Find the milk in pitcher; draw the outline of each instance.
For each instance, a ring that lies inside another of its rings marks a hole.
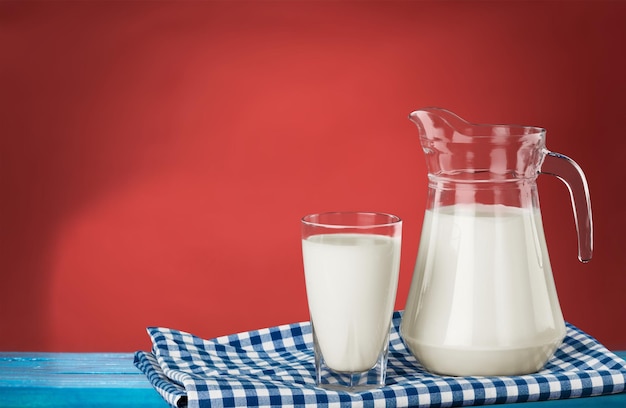
[[[401,330],[404,341],[425,368],[436,373],[452,375],[503,375],[535,372],[540,369],[547,359],[560,344],[565,334],[565,327],[557,297],[547,295],[555,292],[540,213],[537,209],[480,204],[457,204],[426,211],[415,270]]]

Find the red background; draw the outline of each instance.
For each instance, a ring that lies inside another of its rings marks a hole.
[[[592,195],[596,236],[595,257],[588,265],[578,264],[575,232],[567,188],[555,178],[541,176],[539,187],[549,249],[564,316],[613,349],[626,349],[624,247],[626,212],[623,202],[625,137],[623,115],[626,90],[626,2],[9,2],[0,2],[0,222],[1,246],[0,350],[127,351],[149,348],[145,326],[163,325],[210,337],[308,319],[300,250],[299,218],[306,213],[328,210],[371,210],[395,213],[405,220],[400,284],[396,307],[404,308],[418,243],[425,202],[426,172],[415,126],[406,119],[410,111],[428,105],[443,106],[474,122],[523,123],[548,128],[548,148],[573,157],[587,173]]]

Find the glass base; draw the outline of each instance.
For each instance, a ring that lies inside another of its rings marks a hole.
[[[322,356],[318,349],[315,350],[316,385],[322,388],[335,391],[357,392],[371,390],[385,386],[387,366],[388,351],[386,346],[379,356],[374,366],[368,370],[361,372],[339,372],[334,370],[326,365]]]

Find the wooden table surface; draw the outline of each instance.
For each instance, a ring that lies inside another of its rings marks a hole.
[[[53,407],[144,407],[165,408],[169,406],[152,387],[145,376],[133,366],[133,353],[30,353],[0,352],[0,408]],[[626,408],[626,393],[607,396],[539,402],[511,404],[517,408],[552,408],[601,407]],[[615,353],[626,360],[626,350]]]

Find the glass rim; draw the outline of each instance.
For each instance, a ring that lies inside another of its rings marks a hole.
[[[303,216],[301,219],[302,224],[306,225],[334,229],[344,229],[346,228],[361,229],[384,227],[394,226],[402,223],[402,219],[398,216],[388,213],[372,211],[330,211],[326,212],[314,213]],[[319,218],[321,216],[330,216],[332,215],[354,215],[352,216],[362,215],[379,216],[386,217],[387,222],[379,222],[381,223],[374,222],[362,224],[336,223],[321,222],[317,221],[312,221],[311,218],[315,217]]]

